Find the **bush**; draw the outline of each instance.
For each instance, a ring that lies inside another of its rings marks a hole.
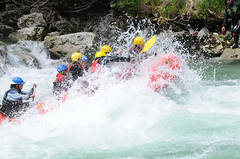
[[[217,15],[222,15],[224,14],[225,6],[225,0],[198,0],[197,7],[199,11],[200,14],[199,14],[202,18],[206,18],[209,14],[209,10],[213,12]]]

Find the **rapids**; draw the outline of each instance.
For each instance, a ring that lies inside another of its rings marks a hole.
[[[141,71],[139,76],[123,81],[116,80],[112,75],[114,73],[108,72],[99,80],[91,81],[90,76],[86,77],[91,86],[101,85],[92,97],[79,93],[77,82],[70,91],[70,95],[64,103],[59,103],[52,94],[52,83],[57,72],[55,67],[63,61],[54,61],[49,59],[48,54],[41,42],[23,41],[17,44],[8,45],[6,49],[9,62],[2,63],[4,73],[0,78],[1,87],[0,94],[1,98],[10,85],[12,76],[21,76],[26,82],[23,89],[30,89],[33,83],[37,84],[35,103],[43,101],[57,108],[43,115],[38,114],[34,107],[21,117],[21,125],[5,123],[0,126],[1,145],[0,150],[1,159],[77,159],[81,158],[88,159],[218,159],[222,158],[237,159],[240,155],[240,103],[239,99],[240,91],[240,63],[220,63],[217,59],[212,61],[190,60],[182,54],[182,58],[185,62],[184,72],[179,83],[172,84],[170,89],[157,93],[147,87],[147,68],[152,64],[151,60],[144,61],[139,67]],[[174,49],[179,45],[173,42],[168,34],[160,33],[157,37],[158,41],[150,51],[162,54],[173,52],[180,55],[182,51]],[[118,46],[113,46],[114,50],[118,50]],[[135,37],[130,35],[129,41]],[[121,48],[128,48],[127,44]],[[143,31],[139,34],[146,35]],[[28,61],[23,61],[27,57]],[[120,68],[123,66],[115,66]]]

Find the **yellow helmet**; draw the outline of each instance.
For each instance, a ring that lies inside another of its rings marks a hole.
[[[111,52],[112,51],[110,46],[108,45],[104,45],[103,47],[102,45],[101,51],[105,53],[107,52]]]
[[[106,56],[106,53],[101,51],[97,52],[95,55],[95,59],[101,57]]]
[[[72,54],[71,58],[73,62],[76,61],[77,61],[82,58],[82,54],[80,52],[76,52]]]
[[[134,45],[144,45],[145,43],[145,42],[144,38],[143,38],[139,36],[135,38],[134,41]]]

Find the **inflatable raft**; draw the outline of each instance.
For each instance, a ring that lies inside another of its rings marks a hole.
[[[180,58],[177,56],[173,54],[166,54],[158,59],[150,68],[149,72],[149,76],[148,87],[152,89],[157,92],[167,87],[177,79],[182,69],[181,62]]]

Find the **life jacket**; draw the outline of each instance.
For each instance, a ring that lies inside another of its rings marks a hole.
[[[67,91],[68,89],[69,87],[70,89],[70,84],[68,80],[68,77],[65,75],[61,75],[63,74],[59,73],[55,76],[57,77],[55,81],[53,83],[53,92],[55,95],[59,95],[62,94],[63,91]]]
[[[2,108],[1,106],[0,110],[4,115],[5,116],[12,118],[13,117],[17,115],[15,114],[21,110],[23,106],[23,102],[22,100],[12,101],[8,100],[7,97],[8,93],[13,90],[15,90],[15,88],[12,88],[6,92],[3,98],[2,103]],[[21,94],[21,91],[19,91],[17,92]]]
[[[129,50],[130,55],[132,55],[137,56],[140,52],[141,54],[141,50],[139,49],[134,46],[132,46]]]
[[[71,77],[73,80],[77,80],[78,77],[82,76],[84,72],[84,68],[78,63],[75,63],[71,64],[68,68],[67,72],[69,72],[71,76]]]
[[[69,66],[67,72],[69,72],[71,70],[72,66],[77,66],[82,69],[83,69],[82,65],[78,63],[74,63],[70,65]]]
[[[62,81],[67,80],[67,76],[60,73],[59,73],[55,76],[57,77],[55,81],[59,83],[64,82]]]
[[[95,60],[94,60],[90,68],[91,72],[94,73],[100,66],[99,62],[100,58],[99,58]]]
[[[175,73],[180,70],[180,61],[178,57],[172,54],[168,55],[167,55],[161,58],[151,67],[150,71],[150,75],[148,85],[151,88],[155,91],[158,91],[162,89],[167,87],[169,84],[169,82],[172,82],[177,76]],[[162,69],[165,68],[165,70]]]
[[[15,107],[21,105],[22,105],[22,100],[15,101],[11,101],[7,99],[7,96],[9,92],[15,89],[16,88],[11,88],[13,89],[8,90],[5,94],[2,101],[2,105],[3,105],[1,109],[2,109],[7,106]],[[17,91],[20,93],[21,95],[21,91]]]

